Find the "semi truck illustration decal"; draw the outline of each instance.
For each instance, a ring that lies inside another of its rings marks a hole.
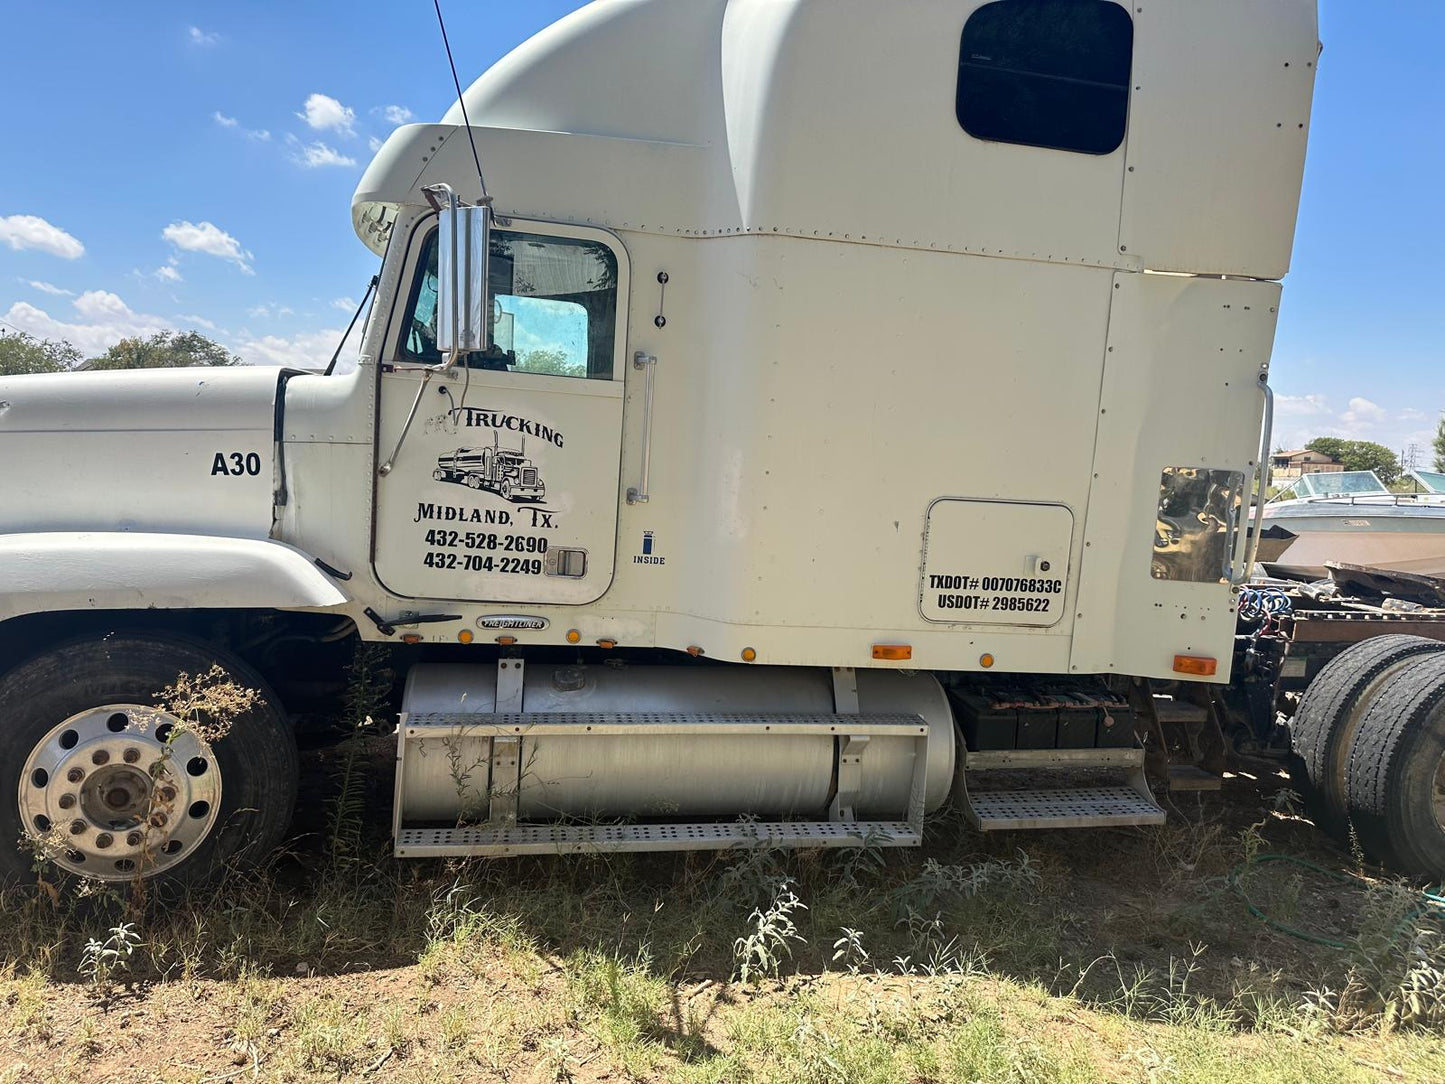
[[[491,448],[460,448],[439,457],[433,474],[434,480],[465,485],[473,489],[490,491],[513,503],[541,501],[545,495],[545,486],[538,468],[525,455],[525,439],[520,450],[499,448],[495,434]]]

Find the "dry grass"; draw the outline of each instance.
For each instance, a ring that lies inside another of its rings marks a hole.
[[[313,762],[312,806],[297,822],[325,826],[264,869],[184,900],[136,902],[129,892],[15,892],[0,901],[0,1084],[82,1080],[205,1082],[260,1080],[884,1082],[1247,1082],[1445,1080],[1437,928],[1413,895],[1388,882],[1341,882],[1252,867],[1249,895],[1274,916],[1347,941],[1344,951],[1306,943],[1249,918],[1227,875],[1241,860],[1265,850],[1294,852],[1347,871],[1349,856],[1325,850],[1309,825],[1272,808],[1271,788],[1235,780],[1232,795],[1194,799],[1166,829],[980,838],[947,814],[934,822],[922,852],[738,853],[402,865],[387,858],[382,817],[337,825],[333,757]],[[385,810],[390,742],[363,736],[347,750],[355,809]],[[134,922],[139,943],[101,984],[83,970],[87,942],[105,943],[123,922]],[[349,841],[342,861],[329,856],[339,831]]]

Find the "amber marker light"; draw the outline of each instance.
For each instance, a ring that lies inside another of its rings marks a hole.
[[[751,662],[755,661],[757,657],[757,653],[755,649],[751,647],[747,647],[742,650],[741,655],[742,660],[746,662]]]
[[[602,649],[607,650],[614,649],[617,645],[618,641],[610,638],[601,638],[596,642]]]
[[[414,645],[422,642],[422,635],[415,633],[407,633],[402,635],[402,643],[409,645]]]
[[[701,646],[695,645],[691,645],[686,650],[689,655],[693,657],[699,657],[704,654],[704,650]]]
[[[495,638],[496,643],[503,646],[511,646],[517,644],[517,637],[508,635],[500,635]]]
[[[897,661],[905,661],[912,659],[912,650],[911,645],[901,644],[874,644],[872,648],[872,658],[876,660]]]
[[[567,632],[565,637],[567,642],[570,644],[576,644],[580,642],[581,638],[580,630],[572,629]]]
[[[985,653],[980,656],[979,661],[980,666],[985,669],[992,668],[996,660],[994,656],[990,653]]]
[[[1214,676],[1217,672],[1217,659],[1210,657],[1206,657],[1183,655],[1175,655],[1173,662],[1173,672],[1198,676]]]
[[[470,630],[464,629],[458,633],[457,638],[459,642],[465,645],[473,642],[474,636]]]

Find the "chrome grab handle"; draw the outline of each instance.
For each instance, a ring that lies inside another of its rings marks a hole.
[[[390,456],[378,469],[378,475],[384,477],[390,474],[394,467],[395,462],[407,437],[429,383],[433,375],[437,370],[433,368],[427,368],[425,373]]]
[[[1256,558],[1262,529],[1263,492],[1268,476],[1266,466],[1272,434],[1274,403],[1273,391],[1268,383],[1268,371],[1260,371],[1258,386],[1264,397],[1264,410],[1258,454],[1247,481],[1245,492],[1249,504],[1243,504],[1227,535],[1224,577],[1232,586],[1240,586],[1248,581]],[[1254,512],[1254,529],[1249,531],[1250,512]],[[1260,490],[1256,494],[1256,482]]]
[[[633,357],[633,369],[645,373],[644,405],[641,466],[639,484],[627,490],[626,499],[628,504],[647,503],[649,498],[650,464],[654,394],[654,379],[657,361],[656,356],[639,351]]]

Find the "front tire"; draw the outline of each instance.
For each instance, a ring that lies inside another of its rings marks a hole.
[[[179,637],[120,634],[69,643],[23,663],[0,678],[0,883],[30,878],[36,849],[64,871],[91,880],[122,881],[138,877],[161,886],[203,883],[234,861],[259,861],[279,843],[290,822],[299,772],[294,737],[276,697],[261,677],[241,660],[201,642]],[[158,693],[183,674],[204,675],[217,663],[230,681],[257,693],[256,702],[221,735],[208,742],[156,706]]]

